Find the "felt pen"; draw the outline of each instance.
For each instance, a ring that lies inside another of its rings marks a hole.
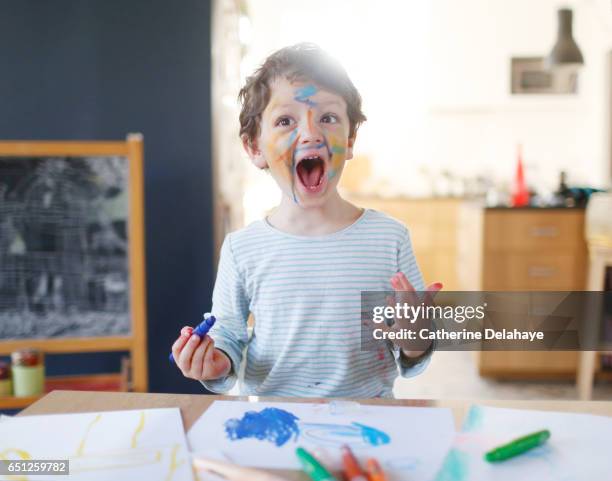
[[[350,481],[367,481],[365,475],[361,469],[357,460],[348,445],[344,445],[341,449],[342,455],[342,461],[347,480]]]
[[[385,474],[377,460],[373,458],[369,458],[366,463],[368,477],[370,481],[387,481]]]
[[[215,317],[211,315],[207,318],[206,318],[192,331],[192,335],[194,334],[198,335],[201,339],[208,333],[215,323],[216,321]],[[170,353],[169,358],[170,362],[174,363],[175,360],[172,353]]]
[[[536,447],[541,445],[549,439],[551,434],[549,430],[542,430],[516,439],[504,445],[498,447],[486,453],[484,458],[489,462],[496,462],[505,460],[516,456]]]
[[[338,481],[326,468],[322,466],[318,460],[303,448],[299,447],[296,450],[296,454],[302,466],[303,471],[314,481]]]

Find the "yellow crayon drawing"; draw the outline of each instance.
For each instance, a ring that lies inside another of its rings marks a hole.
[[[94,425],[100,421],[102,417],[102,414],[98,414],[90,423],[87,427],[84,435],[78,447],[76,452],[76,456],[82,456],[84,452],[86,442],[90,432]]]
[[[76,474],[81,472],[102,471],[117,469],[129,469],[144,466],[154,465],[163,461],[162,449],[150,448],[148,449],[132,449],[125,451],[106,451],[93,454],[89,453],[84,456],[70,459],[70,470],[71,474]]]
[[[141,411],[137,422],[130,439],[130,448],[113,450],[99,450],[96,446],[96,435],[93,430],[103,419],[103,414],[97,414],[85,427],[82,437],[77,444],[77,449],[73,455],[67,455],[70,459],[70,471],[71,475],[88,472],[99,472],[113,470],[137,469],[142,467],[159,466],[168,468],[164,481],[171,481],[176,475],[177,470],[187,462],[181,454],[181,445],[177,444],[147,447],[143,447],[141,442],[146,423],[145,411]],[[17,448],[8,448],[0,452],[0,460],[18,459],[25,460],[31,460],[31,456],[27,451]],[[22,475],[8,475],[0,480],[21,481],[27,481],[32,478]],[[99,432],[101,428],[94,431]]]
[[[186,460],[177,461],[177,455],[180,448],[180,445],[177,444],[173,447],[170,459],[169,471],[166,477],[166,481],[171,481],[177,468],[184,464]]]
[[[10,457],[12,452],[18,458],[22,460],[27,460],[31,459],[31,455],[27,451],[15,448],[9,448],[0,452],[0,460],[8,460],[15,459]],[[27,476],[23,475],[8,475],[5,479],[13,481],[28,481]]]
[[[137,440],[139,435],[143,430],[145,426],[145,414],[143,410],[140,415],[140,420],[138,426],[137,426],[135,431],[132,436],[132,440],[131,445],[132,448],[136,448],[137,444]]]

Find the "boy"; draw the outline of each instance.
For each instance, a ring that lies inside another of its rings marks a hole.
[[[276,396],[392,397],[392,388],[399,369],[403,376],[416,375],[424,369],[430,357],[431,345],[420,351],[403,350],[400,346],[383,345],[377,352],[361,351],[361,291],[404,291],[423,290],[423,281],[413,255],[408,233],[404,226],[382,213],[358,208],[340,197],[336,188],[346,160],[351,158],[358,127],[366,118],[362,112],[360,95],[341,66],[313,44],[299,44],[273,53],[247,82],[239,94],[242,103],[240,136],[244,147],[255,167],[269,170],[282,192],[281,203],[269,217],[228,235],[223,244],[213,298],[213,312],[218,322],[203,340],[185,328],[171,350],[184,376],[199,380],[212,392],[226,393],[234,384],[241,366],[243,349],[247,346],[242,394]],[[252,337],[248,339],[246,322],[250,311],[256,320]],[[440,290],[437,283],[428,290]]]

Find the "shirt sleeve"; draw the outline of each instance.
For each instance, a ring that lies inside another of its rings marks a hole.
[[[400,243],[398,254],[398,270],[404,273],[416,291],[424,291],[425,287],[422,275],[416,261],[412,247],[410,236],[408,230],[406,229]],[[429,363],[435,347],[433,342],[428,349],[420,356],[416,358],[409,358],[403,355],[400,348],[392,345],[392,351],[402,377],[413,377],[423,372]]]
[[[239,270],[232,251],[230,234],[225,239],[222,245],[217,276],[213,292],[212,313],[216,318],[216,322],[209,333],[215,343],[215,347],[227,354],[232,364],[232,369],[226,377],[214,380],[202,381],[203,385],[209,390],[216,393],[225,393],[231,389],[236,382],[243,356],[243,351],[248,341],[247,321],[249,313],[249,301],[245,287],[244,279]]]

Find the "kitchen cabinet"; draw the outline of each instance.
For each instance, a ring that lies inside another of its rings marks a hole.
[[[373,196],[348,195],[346,199],[361,207],[371,208],[386,213],[403,223],[408,227],[416,259],[423,276],[426,285],[439,281],[443,283],[445,290],[461,290],[457,268],[458,256],[459,213],[464,200],[457,198],[404,198],[400,197],[388,198]]]
[[[469,244],[478,246],[479,253],[472,253],[470,268],[476,268],[480,275],[474,277],[471,288],[487,291],[561,291],[584,290],[587,267],[587,247],[584,235],[584,209],[539,209],[535,208],[513,209],[506,208],[494,209],[475,208],[471,209],[471,225],[479,225],[479,229],[465,232],[468,237],[481,237]],[[478,354],[478,367],[480,375],[488,377],[518,379],[548,379],[571,378],[576,375],[579,353],[572,351],[485,351]]]

